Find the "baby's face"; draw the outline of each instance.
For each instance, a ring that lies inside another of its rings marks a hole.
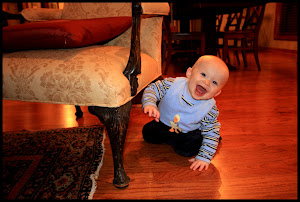
[[[228,80],[229,76],[229,72],[227,67],[225,63],[221,59],[214,56],[202,56],[194,65],[193,67],[188,69],[186,73],[188,80],[188,90],[191,96],[196,100],[207,100],[215,97],[220,94],[222,89]]]

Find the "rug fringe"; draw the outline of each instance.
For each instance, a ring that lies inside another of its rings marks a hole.
[[[96,179],[97,179],[101,168],[103,164],[103,161],[105,152],[104,141],[106,137],[106,130],[104,130],[103,133],[103,139],[102,144],[103,152],[103,156],[100,163],[99,164],[95,173],[90,175],[90,179],[92,180],[92,186],[88,199],[93,199],[93,196],[96,190],[97,186],[97,184]]]

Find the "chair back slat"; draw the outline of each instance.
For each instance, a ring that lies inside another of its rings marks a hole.
[[[261,25],[264,13],[265,7],[265,5],[263,5],[259,6],[246,8],[246,14],[244,23],[242,27],[243,32],[244,31],[249,30],[253,30],[254,32],[258,32]]]
[[[227,31],[232,30],[229,28],[233,27],[231,28],[236,31],[241,29],[240,28],[240,27],[243,15],[243,9],[240,10],[240,11],[233,13],[228,14],[227,23],[226,21],[225,29],[223,30]]]
[[[223,15],[216,15],[216,32],[220,32],[221,31],[221,27],[223,19]]]

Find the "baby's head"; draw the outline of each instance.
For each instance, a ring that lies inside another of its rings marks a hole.
[[[187,70],[186,75],[188,79],[188,90],[190,94],[194,99],[199,100],[207,100],[217,96],[221,93],[221,89],[225,86],[229,78],[229,71],[227,65],[219,58],[215,56],[211,55],[204,55],[199,58],[194,65]]]

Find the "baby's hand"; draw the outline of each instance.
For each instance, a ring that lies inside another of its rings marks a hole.
[[[146,105],[144,108],[144,113],[148,113],[149,115],[149,117],[153,117],[155,120],[155,121],[159,122],[160,114],[159,110],[154,106],[150,105]]]
[[[195,158],[191,158],[193,159],[189,159],[189,162],[193,162],[191,166],[190,165],[190,169],[194,170],[194,171],[199,168],[199,171],[202,171],[204,167],[205,170],[207,170],[209,166],[209,163],[205,162]]]

